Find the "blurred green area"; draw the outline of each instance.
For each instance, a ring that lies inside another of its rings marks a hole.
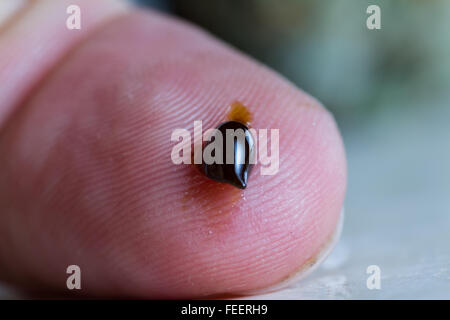
[[[395,0],[376,1],[356,0],[217,0],[213,1],[195,0],[154,1],[142,0],[140,2],[174,13],[203,27],[212,33],[278,71],[301,88],[316,97],[334,113],[341,126],[359,123],[384,108],[407,108],[420,106],[427,107],[427,100],[448,94],[450,79],[450,1],[442,0]],[[366,26],[367,6],[377,4],[381,9],[381,30],[368,30]]]

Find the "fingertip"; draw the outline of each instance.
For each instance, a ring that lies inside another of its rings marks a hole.
[[[12,235],[14,243],[32,242],[19,253],[25,265],[35,265],[34,269],[25,268],[21,273],[38,273],[53,286],[58,286],[61,279],[51,278],[67,264],[77,263],[82,266],[88,293],[100,295],[115,293],[128,296],[181,298],[248,292],[276,284],[297,271],[318,255],[335,232],[345,192],[345,157],[342,142],[334,120],[318,102],[273,72],[195,29],[154,14],[130,13],[92,37],[58,68],[17,116],[0,144],[0,150],[12,158],[7,170],[22,173],[26,181],[12,192],[15,199],[27,199],[28,203],[14,202],[15,221],[26,231],[26,236]],[[259,166],[255,167],[244,191],[211,181],[189,166],[176,166],[171,161],[171,130],[178,128],[192,129],[194,120],[202,120],[205,128],[214,127],[225,118],[229,104],[236,100],[242,101],[252,113],[254,129],[279,129],[279,171],[273,175],[261,175]],[[0,186],[4,191],[14,177],[9,173]],[[46,252],[46,258],[40,261],[33,253],[37,250]],[[27,218],[31,213],[40,217],[39,222]]]

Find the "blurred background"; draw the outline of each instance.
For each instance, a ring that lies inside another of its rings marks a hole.
[[[193,0],[139,0],[140,5],[153,7],[181,17],[205,28],[215,35],[276,70],[295,84],[321,101],[335,116],[344,138],[348,158],[349,180],[345,211],[345,223],[341,240],[334,251],[316,273],[286,289],[257,298],[321,298],[389,299],[450,298],[450,1],[388,0],[384,1],[346,0],[217,0],[213,1]],[[381,7],[381,30],[370,30],[366,28],[367,8],[371,3]],[[381,270],[381,290],[368,290],[366,284],[366,267],[377,264]]]

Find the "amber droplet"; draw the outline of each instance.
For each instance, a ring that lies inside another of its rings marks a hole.
[[[223,141],[220,155],[217,156],[218,161],[208,164],[204,162],[204,172],[206,176],[214,180],[230,184],[241,189],[245,189],[247,186],[248,179],[252,166],[251,160],[254,152],[254,138],[246,125],[237,121],[228,121],[219,125],[216,129],[221,133]],[[234,156],[230,153],[229,157],[227,157],[227,143],[234,148]],[[209,144],[217,140],[214,138],[204,146],[207,148]],[[239,130],[241,130],[241,138],[239,138]],[[215,151],[210,154],[216,156]]]
[[[248,127],[249,127],[251,120],[251,114],[248,110],[246,106],[244,106],[241,102],[237,101],[236,101],[231,104],[230,110],[228,114],[228,120],[240,122]]]

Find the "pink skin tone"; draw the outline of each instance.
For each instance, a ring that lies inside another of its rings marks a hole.
[[[0,279],[27,287],[66,292],[67,265],[78,264],[82,271],[82,295],[152,298],[188,298],[212,295],[237,294],[270,287],[294,274],[319,253],[336,228],[345,195],[346,167],[343,145],[333,118],[318,102],[273,72],[193,26],[155,13],[108,6],[112,1],[86,1],[78,1],[90,17],[81,31],[69,31],[64,28],[66,2],[60,1],[63,13],[34,6],[26,9],[6,25],[0,34],[0,91],[3,100],[0,113]],[[235,100],[242,101],[253,114],[252,128],[278,128],[280,132],[280,170],[275,176],[261,176],[258,165],[253,169],[248,188],[243,191],[207,179],[189,165],[174,165],[170,160],[172,130],[179,128],[193,129],[193,120],[203,120],[203,130],[215,126],[225,119],[228,105]],[[17,37],[29,29],[33,36]]]

